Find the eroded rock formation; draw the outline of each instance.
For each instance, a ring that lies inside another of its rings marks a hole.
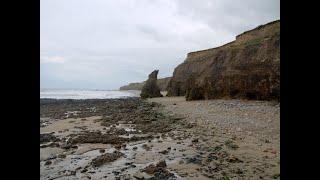
[[[168,85],[168,96],[180,96],[185,95],[187,100],[225,98],[240,98],[264,100],[270,100],[275,99],[279,100],[280,96],[280,19],[258,27],[252,30],[243,33],[237,36],[236,40],[219,47],[211,49],[189,53],[185,61],[175,68],[173,75]]]
[[[150,74],[149,75],[148,79],[142,88],[140,96],[142,97],[140,98],[149,98],[158,97],[162,97],[162,94],[160,93],[160,89],[157,84],[157,77],[159,70],[155,70]]]

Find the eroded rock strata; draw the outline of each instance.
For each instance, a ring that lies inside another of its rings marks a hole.
[[[243,33],[237,36],[236,40],[219,47],[205,50],[188,53],[186,60],[181,64],[175,68],[173,75],[168,85],[168,96],[186,96],[186,100],[225,98],[239,98],[265,100],[279,100],[280,96],[280,19],[258,27],[252,30]]]
[[[150,75],[149,73],[148,79],[144,85],[141,91],[141,95],[140,93],[141,98],[149,98],[158,97],[162,97],[162,94],[160,93],[160,89],[157,84],[157,76],[159,71],[158,70],[154,70]]]

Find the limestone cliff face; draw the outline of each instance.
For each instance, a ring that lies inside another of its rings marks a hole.
[[[180,96],[185,95],[187,100],[223,98],[223,97],[232,98],[240,98],[264,100],[279,99],[280,95],[280,20],[279,20],[258,27],[252,30],[243,33],[237,36],[235,41],[229,43],[219,47],[211,49],[189,53],[186,59],[183,63],[176,67],[167,88],[168,92],[167,96]]]
[[[120,90],[141,90],[143,86],[145,83],[145,81],[141,82],[135,83],[129,83],[131,84],[120,87]],[[172,77],[167,77],[165,78],[157,79],[157,84],[161,91],[166,91],[168,84],[171,78]]]

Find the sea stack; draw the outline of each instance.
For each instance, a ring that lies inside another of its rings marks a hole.
[[[157,77],[159,70],[154,70],[150,75],[149,73],[148,79],[144,85],[143,85],[140,96],[142,97],[140,98],[149,98],[158,97],[162,97],[162,94],[160,93],[160,89],[157,84]]]

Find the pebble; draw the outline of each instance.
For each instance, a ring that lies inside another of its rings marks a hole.
[[[160,151],[159,153],[164,154],[168,154],[170,152],[167,150],[162,150],[164,151]]]
[[[58,158],[66,158],[66,155],[64,154],[60,154],[59,153]]]
[[[52,164],[52,161],[48,160],[50,161],[46,161],[44,165],[48,165]]]

